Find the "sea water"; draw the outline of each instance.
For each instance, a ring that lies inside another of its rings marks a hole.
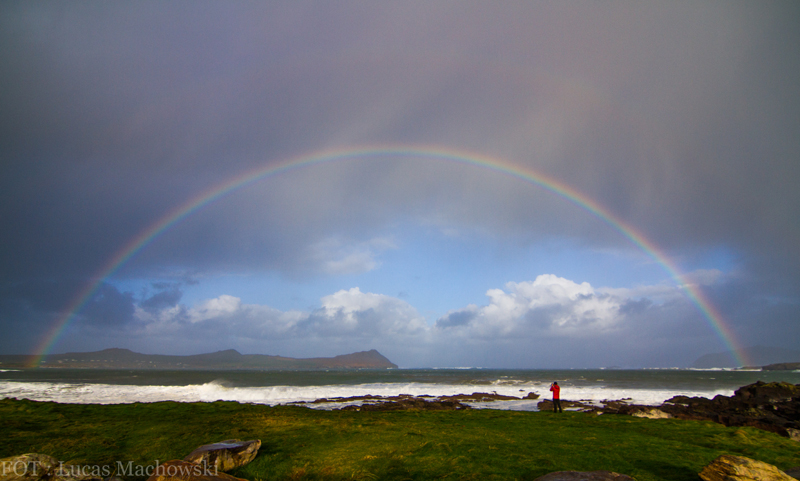
[[[189,402],[211,402],[219,400],[271,405],[311,402],[317,399],[373,395],[386,397],[404,394],[433,397],[477,392],[494,393],[521,398],[532,392],[548,399],[550,382],[559,381],[562,399],[588,402],[598,404],[602,401],[625,399],[638,404],[657,405],[676,395],[712,397],[719,394],[729,396],[739,387],[759,381],[783,381],[800,385],[800,371],[703,370],[673,369],[617,370],[508,370],[486,369],[416,369],[285,371],[122,370],[40,368],[0,371],[0,397],[64,403],[86,403],[107,404],[168,401]],[[468,403],[477,408],[535,410],[539,400],[521,400]],[[325,409],[341,407],[341,403],[305,404],[310,407]]]

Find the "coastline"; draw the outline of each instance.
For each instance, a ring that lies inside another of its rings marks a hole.
[[[167,401],[194,402],[234,401],[244,404],[284,405],[299,404],[318,409],[335,409],[342,402],[327,404],[314,401],[325,399],[343,399],[361,397],[389,398],[401,395],[442,398],[480,393],[508,397],[487,402],[469,400],[473,407],[520,411],[537,410],[538,401],[528,398],[532,393],[544,399],[549,397],[548,386],[556,379],[562,387],[562,399],[598,406],[606,400],[628,400],[632,403],[655,406],[676,395],[711,398],[718,395],[729,396],[739,387],[759,381],[784,381],[800,385],[800,373],[787,371],[764,372],[717,370],[480,370],[434,369],[287,371],[202,371],[62,369],[54,370],[32,369],[0,372],[0,397],[80,404],[123,404]]]
[[[235,387],[219,381],[196,385],[139,386],[108,384],[31,382],[21,383],[0,382],[0,398],[12,398],[73,404],[122,404],[170,401],[181,402],[201,402],[232,401],[244,404],[285,405],[302,405],[317,409],[331,409],[344,404],[358,404],[362,400],[378,400],[406,396],[422,399],[442,399],[472,396],[476,393],[486,393],[484,401],[470,400],[473,407],[512,410],[536,410],[537,401],[529,396],[548,397],[546,386],[506,386],[426,384],[378,384],[299,386],[282,385],[259,387]],[[599,404],[606,400],[629,400],[638,404],[657,405],[676,395],[711,397],[732,394],[733,389],[706,391],[679,389],[629,389],[594,387],[575,387],[564,391],[563,398],[590,404]]]

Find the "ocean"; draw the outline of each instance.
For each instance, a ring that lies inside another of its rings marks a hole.
[[[170,401],[185,402],[211,402],[220,400],[269,405],[282,405],[328,398],[371,395],[390,396],[402,394],[440,396],[481,392],[523,397],[532,391],[542,396],[539,400],[522,399],[469,404],[476,408],[536,411],[538,401],[549,397],[550,382],[559,381],[562,399],[598,403],[604,400],[628,399],[637,404],[657,405],[676,395],[712,397],[719,394],[729,396],[739,387],[759,381],[783,381],[800,385],[800,371],[701,370],[679,369],[607,370],[509,370],[487,369],[399,369],[377,370],[278,371],[123,370],[39,368],[41,369],[0,370],[0,397],[66,403],[114,404],[121,403]],[[320,410],[341,407],[341,402],[306,405]]]

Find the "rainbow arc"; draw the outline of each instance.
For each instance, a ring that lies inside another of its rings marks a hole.
[[[65,330],[105,280],[117,271],[131,258],[172,226],[211,203],[249,185],[286,172],[349,159],[392,158],[424,158],[480,167],[504,175],[513,177],[562,197],[590,213],[621,234],[660,265],[677,284],[700,311],[727,348],[735,354],[737,362],[742,366],[750,365],[743,349],[717,309],[706,297],[699,287],[686,280],[677,267],[656,245],[633,227],[587,196],[565,184],[526,167],[522,167],[504,160],[475,153],[427,146],[404,146],[400,145],[329,149],[295,157],[255,169],[230,179],[199,194],[167,213],[124,245],[100,270],[93,279],[73,300],[66,308],[35,351],[36,355],[31,366],[38,366],[44,356],[50,352]]]

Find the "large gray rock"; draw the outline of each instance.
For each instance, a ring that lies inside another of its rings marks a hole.
[[[593,471],[589,472],[567,471],[560,471],[547,474],[536,479],[535,481],[635,481],[635,479],[629,476],[607,471]]]
[[[781,471],[776,467],[767,463],[740,456],[726,455],[722,455],[716,459],[702,470],[699,476],[705,481],[796,481],[794,478]]]
[[[242,441],[237,439],[232,439],[202,446],[196,449],[184,458],[185,461],[210,467],[220,471],[228,471],[247,464],[251,462],[256,456],[261,445],[261,440]]]
[[[0,481],[102,481],[102,473],[98,472],[99,467],[73,465],[64,463],[51,456],[37,453],[28,453],[16,456],[0,459]]]
[[[42,479],[44,477],[51,477],[53,472],[60,463],[57,459],[47,455],[35,453],[29,453],[1,459],[0,460],[0,481],[29,481]]]

